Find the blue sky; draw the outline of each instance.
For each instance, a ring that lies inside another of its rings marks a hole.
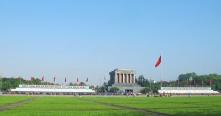
[[[1,55],[0,60],[0,75],[5,76],[21,76],[28,79],[32,76],[39,77],[44,75],[46,80],[52,81],[53,76],[56,76],[58,81],[62,83],[67,76],[67,82],[76,81],[77,76],[82,82],[88,77],[90,82],[96,84],[100,84],[104,77],[109,78],[109,72],[116,68],[131,68],[137,71],[137,75],[143,74],[146,77],[150,77],[155,80],[175,80],[180,73],[195,72],[199,74],[216,73],[221,74],[221,55],[219,50],[221,50],[221,2],[218,0],[154,0],[109,0],[105,1],[99,0],[34,0],[33,1],[23,0],[18,1],[14,0],[0,0],[0,51]],[[163,62],[159,69],[154,68],[154,64],[161,54]]]

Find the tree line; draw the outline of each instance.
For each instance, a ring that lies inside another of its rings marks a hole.
[[[0,90],[3,91],[8,91],[13,88],[15,88],[19,86],[19,84],[34,85],[44,85],[49,84],[47,85],[51,85],[54,83],[46,82],[42,81],[41,79],[32,77],[30,80],[26,80],[21,77],[14,78],[14,77],[7,78],[5,77],[0,77]]]
[[[148,93],[150,92],[157,93],[161,86],[164,87],[210,87],[214,90],[219,91],[221,91],[221,75],[216,74],[198,75],[196,73],[192,72],[193,73],[180,74],[176,80],[170,81],[163,81],[155,82],[152,80],[144,78],[144,77],[145,76],[141,75],[136,79],[136,82],[141,86],[146,88],[142,91],[142,93]]]
[[[5,77],[1,77],[0,75],[0,90],[3,91],[8,91],[13,88],[15,88],[19,86],[19,84],[32,85],[54,85],[57,83],[48,82],[41,79],[32,77],[30,80],[26,80],[21,77],[14,78],[14,77],[7,78]],[[73,86],[78,86],[76,85],[84,86],[87,84],[83,82],[75,83],[70,82],[69,84],[68,82],[68,85]]]

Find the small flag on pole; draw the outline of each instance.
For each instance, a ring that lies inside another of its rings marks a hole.
[[[79,82],[79,79],[77,77],[77,82]]]
[[[66,76],[65,79],[65,84],[67,80],[66,81]]]
[[[178,88],[180,84],[179,79],[178,78],[177,83]]]
[[[42,81],[44,81],[44,75],[42,78]]]
[[[212,80],[209,80],[209,84],[211,87],[212,83]]]
[[[54,77],[54,82],[55,84],[56,77]]]
[[[204,83],[203,81],[203,79],[201,83],[202,84],[202,88]]]
[[[155,65],[155,68],[159,67],[161,63],[161,56],[160,56],[157,61]]]
[[[88,78],[87,77],[86,82],[88,82]]]

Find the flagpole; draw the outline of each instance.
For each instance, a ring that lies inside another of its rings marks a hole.
[[[202,81],[202,88],[203,86],[203,79]]]
[[[162,65],[160,68],[160,74],[161,86],[160,85],[161,89],[163,85],[162,86],[163,82],[162,84]]]
[[[21,77],[20,79],[20,86],[21,84]]]
[[[63,85],[66,85],[66,76],[65,79],[65,84]]]
[[[160,73],[160,89],[162,86],[162,71],[161,67],[162,69],[161,62],[161,53],[160,56],[157,61],[155,65],[155,68],[161,68],[159,69]]]
[[[160,73],[161,85],[161,89],[163,85],[162,77],[163,69],[162,56],[161,58],[162,54],[160,54],[161,63],[159,69],[160,67],[159,71],[160,69]]]
[[[151,82],[152,84],[151,76],[149,81],[150,85],[150,93],[152,96],[152,89]]]

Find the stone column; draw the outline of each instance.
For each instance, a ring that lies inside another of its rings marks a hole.
[[[122,73],[122,83],[124,83],[124,73]]]
[[[123,72],[121,75],[121,83],[123,83]]]
[[[119,83],[123,83],[121,81],[122,79],[121,80],[122,76],[122,75],[123,74],[119,73],[120,77],[119,75],[120,79],[119,77]]]
[[[119,73],[116,73],[115,75],[115,79],[116,83],[119,83]]]
[[[135,74],[133,77],[133,81],[135,84]]]
[[[114,80],[115,82],[113,83],[118,83],[117,80],[117,73],[115,72],[114,76]]]
[[[133,83],[133,74],[131,74],[130,82]]]
[[[132,82],[134,85],[135,81],[134,82],[135,78],[134,74],[132,74],[132,75]]]
[[[136,83],[136,78],[134,74],[134,83]]]
[[[123,83],[123,80],[122,82],[123,78],[123,74],[121,72],[120,77],[120,83]]]
[[[127,83],[129,83],[130,74],[128,74],[127,77]]]
[[[124,82],[127,83],[127,74],[124,74]]]

